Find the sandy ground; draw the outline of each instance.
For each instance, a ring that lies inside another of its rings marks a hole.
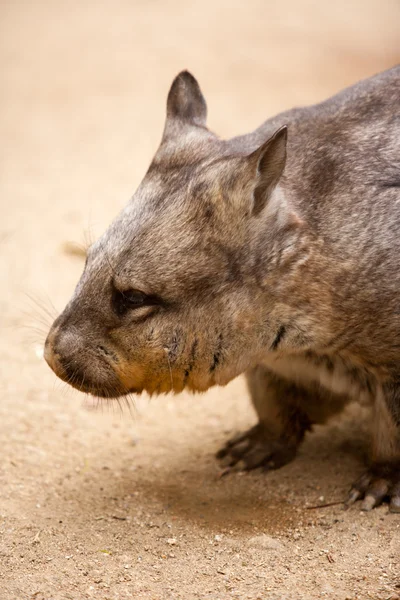
[[[367,429],[366,415],[353,408],[345,418],[309,434],[296,461],[275,473],[234,474],[220,479],[214,453],[228,436],[254,422],[243,380],[199,396],[139,398],[131,414],[115,405],[92,409],[80,394],[58,383],[41,358],[44,334],[54,314],[64,306],[82,269],[82,259],[71,254],[65,245],[96,237],[132,194],[160,140],[167,89],[177,71],[189,67],[199,79],[209,102],[210,126],[224,136],[242,133],[282,109],[320,100],[348,84],[397,63],[400,57],[400,5],[394,0],[316,2],[249,0],[189,2],[146,0],[28,2],[5,0],[0,3],[0,137],[1,141],[0,302],[0,429],[2,456],[0,471],[0,600],[160,599],[225,598],[252,599],[394,599],[400,596],[400,516],[389,515],[385,505],[366,515],[356,507],[346,512],[339,506],[310,510],[313,505],[342,499],[354,478],[362,471]]]

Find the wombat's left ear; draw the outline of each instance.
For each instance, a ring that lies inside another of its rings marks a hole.
[[[207,106],[197,81],[188,71],[182,71],[174,80],[169,92],[167,102],[167,120],[166,127],[169,123],[178,121],[182,124],[204,127],[206,125],[207,113]]]
[[[250,163],[251,168],[254,169],[256,179],[253,194],[254,201],[253,210],[253,214],[259,214],[266,204],[273,190],[276,186],[284,170],[286,162],[287,127],[283,126],[270,138],[247,158]]]

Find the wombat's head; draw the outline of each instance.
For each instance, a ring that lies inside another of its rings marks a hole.
[[[262,268],[257,262],[261,223],[265,221],[265,206],[280,177],[285,163],[286,129],[282,129],[250,155],[231,154],[227,143],[220,140],[206,128],[206,105],[196,80],[184,71],[173,82],[168,98],[166,123],[162,142],[144,179],[130,202],[105,233],[89,250],[84,271],[70,302],[54,323],[46,341],[45,358],[58,376],[80,390],[109,398],[144,390],[150,393],[180,391],[187,386],[190,390],[204,390],[215,384],[224,384],[253,364],[265,344],[262,305],[265,292],[261,284]]]

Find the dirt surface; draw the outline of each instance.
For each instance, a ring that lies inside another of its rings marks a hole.
[[[253,128],[270,115],[290,107],[323,99],[346,85],[396,63],[400,57],[400,6],[396,0],[316,2],[296,1],[271,2],[253,0],[224,2],[132,1],[3,1],[0,6],[0,136],[1,142],[0,303],[1,435],[0,532],[0,600],[160,599],[225,598],[252,599],[394,599],[400,596],[400,515],[389,515],[385,505],[366,515],[356,507],[345,512],[340,505],[318,509],[311,506],[342,499],[353,479],[361,473],[367,442],[367,416],[354,407],[345,418],[309,434],[296,461],[275,473],[234,474],[222,478],[213,454],[229,435],[255,421],[242,379],[203,395],[138,399],[131,413],[115,404],[95,408],[81,395],[58,382],[42,360],[43,338],[54,313],[65,305],[82,269],[82,258],[74,255],[72,244],[95,238],[129,198],[139,182],[160,139],[167,89],[175,73],[189,67],[201,82],[209,103],[211,127],[223,135],[234,135]]]

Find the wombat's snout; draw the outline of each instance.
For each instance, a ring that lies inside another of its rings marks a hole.
[[[44,350],[44,358],[50,367],[58,377],[79,390],[101,396],[111,397],[118,396],[122,394],[121,384],[112,366],[112,359],[116,358],[113,352],[105,352],[104,346],[99,346],[96,353],[96,346],[92,347],[87,344],[87,337],[78,327],[63,327],[56,321],[50,331],[46,340]]]
[[[46,340],[44,350],[44,357],[49,366],[59,378],[71,384],[74,379],[78,380],[79,371],[81,370],[77,356],[79,352],[79,334],[71,332],[60,332],[58,327],[53,325]],[[84,380],[83,373],[79,379]]]
[[[66,381],[66,373],[62,367],[61,362],[58,355],[55,351],[55,336],[54,325],[48,335],[45,342],[44,351],[44,357],[47,363],[57,376]]]

